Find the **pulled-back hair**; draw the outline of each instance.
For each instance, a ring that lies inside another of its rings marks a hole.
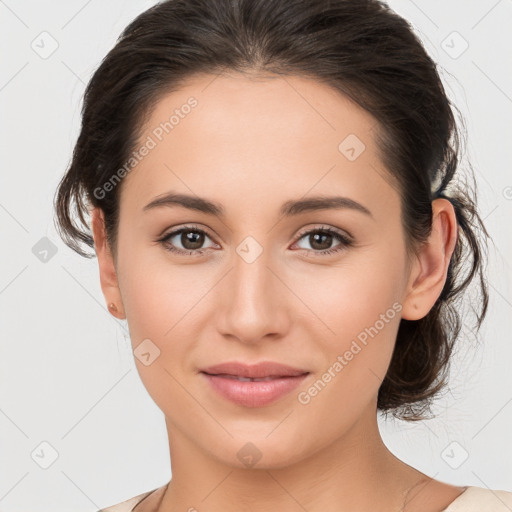
[[[331,87],[350,98],[376,119],[375,137],[380,157],[401,197],[401,217],[408,254],[414,254],[428,238],[432,227],[432,200],[443,196],[453,204],[458,225],[457,239],[442,292],[427,315],[416,321],[401,320],[390,366],[379,390],[377,408],[405,420],[423,419],[433,399],[444,388],[455,340],[459,337],[462,323],[458,303],[469,284],[476,278],[481,299],[476,310],[476,330],[480,327],[487,311],[488,294],[482,270],[487,232],[477,211],[475,180],[459,179],[461,134],[435,64],[407,22],[379,0],[166,0],[148,9],[128,25],[92,77],[85,90],[81,129],[70,164],[55,194],[56,226],[64,242],[82,256],[93,257],[84,249],[95,248],[87,217],[91,207],[100,207],[104,212],[107,240],[112,251],[116,255],[121,185],[103,194],[94,193],[121,168],[136,147],[144,121],[161,98],[198,73],[219,74],[232,71],[249,74],[296,75],[310,77]]]

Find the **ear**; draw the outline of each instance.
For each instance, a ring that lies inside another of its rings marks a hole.
[[[121,297],[113,255],[107,242],[103,212],[101,208],[95,208],[90,211],[91,217],[91,227],[94,241],[95,249],[98,260],[101,286],[104,297],[108,304],[114,303],[118,311],[108,310],[115,318],[124,319],[125,315]]]
[[[415,256],[411,269],[405,297],[403,301],[402,318],[409,320],[418,320],[427,315],[440,295],[446,281],[449,263],[457,242],[458,228],[454,207],[448,199],[438,198],[432,202],[433,217],[432,222],[432,232],[428,239],[421,248],[419,254]]]

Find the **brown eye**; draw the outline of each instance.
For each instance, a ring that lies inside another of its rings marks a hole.
[[[183,231],[180,237],[180,241],[184,248],[190,250],[195,250],[200,248],[204,242],[205,235],[203,233],[188,231]]]
[[[299,246],[298,247],[306,250],[311,253],[319,255],[331,254],[341,251],[346,248],[351,246],[353,242],[350,238],[329,228],[318,228],[303,233],[298,242],[295,243]],[[300,246],[300,240],[306,240],[310,247],[311,248]],[[337,241],[338,243],[333,246],[333,242]]]
[[[210,239],[206,232],[198,228],[192,227],[184,227],[169,233],[159,240],[167,250],[180,254],[192,255],[197,254],[199,255],[205,252],[207,248],[215,247],[215,244],[205,247],[204,246],[206,239]]]
[[[333,241],[333,235],[327,233],[318,232],[310,234],[308,239],[313,249],[318,250],[325,250],[330,248]]]

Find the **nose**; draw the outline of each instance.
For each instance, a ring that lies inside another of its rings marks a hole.
[[[290,327],[290,317],[288,306],[290,300],[289,291],[283,283],[283,277],[279,278],[279,272],[274,269],[267,252],[263,252],[255,261],[249,262],[237,254],[234,258],[233,267],[222,283],[222,287],[216,301],[216,309],[217,327],[222,336],[235,338],[244,344],[256,344],[265,338],[279,338],[285,335]]]

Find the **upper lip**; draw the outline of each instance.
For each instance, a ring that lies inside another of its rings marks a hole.
[[[297,376],[309,373],[309,370],[300,369],[270,361],[266,361],[251,365],[248,365],[240,362],[232,361],[211,366],[201,369],[202,372],[214,375],[218,375],[222,374],[234,376],[238,376],[248,378],[256,378],[289,376]]]

